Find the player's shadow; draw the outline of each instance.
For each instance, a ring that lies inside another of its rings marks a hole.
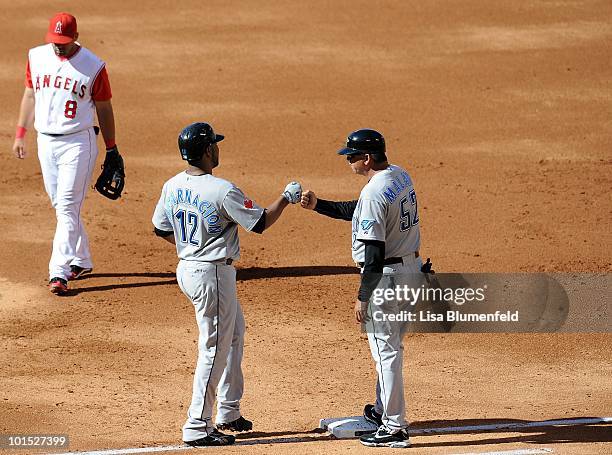
[[[277,431],[269,432],[257,431],[239,434],[235,435],[236,439],[236,445],[246,445],[273,444],[296,443],[303,443],[324,441],[333,439],[333,436],[328,434],[323,430],[319,429],[315,429],[311,431]]]
[[[525,424],[534,423],[538,421],[490,418],[490,419],[421,421],[413,422],[409,429],[417,433],[412,439],[411,447],[471,446],[476,445],[526,443],[530,444],[597,443],[612,442],[612,431],[609,423],[604,423],[558,426],[547,426],[492,429],[488,430],[474,429],[466,429],[462,431],[432,432],[431,435],[450,434],[469,434],[473,436],[482,436],[477,439],[473,438],[463,441],[443,441],[421,442],[428,434],[422,434],[422,430],[430,428],[439,428],[475,426],[498,424]],[[511,436],[499,436],[505,433],[511,433]],[[581,419],[590,417],[577,417]]]
[[[105,272],[87,274],[76,281],[77,285],[69,290],[67,295],[75,295],[87,292],[99,292],[112,290],[177,284],[175,272]],[[308,277],[315,276],[359,274],[359,270],[355,267],[341,266],[297,266],[291,267],[249,267],[237,269],[237,281],[245,281],[261,279],[274,278]],[[96,278],[164,278],[164,280],[129,282],[124,282],[85,287],[80,284]]]
[[[437,420],[412,422],[410,426],[412,448],[445,447],[459,447],[504,444],[534,444],[538,445],[572,443],[603,443],[612,442],[612,434],[609,423],[603,423],[557,426],[484,429],[464,428],[467,427],[494,425],[539,423],[535,421],[499,418],[489,419]],[[336,439],[318,428],[308,432],[290,431],[268,432],[253,432],[236,435],[237,445],[252,445],[315,442]],[[443,441],[439,436],[445,434],[469,434],[471,438],[464,440]],[[446,431],[433,431],[427,434],[427,429],[442,428]],[[463,430],[452,430],[448,427],[464,427]],[[591,419],[588,417],[577,417],[577,419]],[[430,435],[434,441],[426,441]],[[512,433],[508,436],[503,436],[504,433]]]
[[[65,295],[68,296],[73,296],[84,293],[91,292],[96,292],[111,291],[121,289],[125,289],[145,287],[167,285],[176,285],[177,283],[176,279],[171,279],[171,280],[128,283],[119,283],[86,287],[71,287]],[[174,274],[170,275],[174,277]]]
[[[92,273],[84,275],[74,282],[75,286],[70,288],[65,295],[70,296],[74,296],[82,293],[93,292],[100,292],[121,289],[125,289],[166,285],[173,285],[177,284],[175,273],[171,272],[109,272],[107,273]],[[167,278],[164,280],[129,282],[123,282],[91,286],[82,286],[89,280],[99,278]]]
[[[93,278],[124,278],[135,277],[158,278],[175,278],[175,272],[108,272],[106,273],[93,273],[87,274],[82,276],[78,281],[82,281]]]
[[[341,266],[289,266],[285,267],[250,267],[237,269],[237,281],[244,281],[268,278],[283,278],[340,275],[359,274],[359,270],[357,267]]]

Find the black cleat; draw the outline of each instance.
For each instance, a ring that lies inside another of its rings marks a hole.
[[[361,437],[360,441],[363,445],[373,447],[406,448],[410,446],[408,431],[405,429],[400,430],[392,434],[385,426],[381,426],[375,433],[368,434]]]
[[[379,427],[383,425],[382,419],[382,415],[375,411],[375,406],[371,404],[367,404],[364,408],[363,415],[365,420]]]
[[[252,422],[247,420],[242,416],[237,419],[231,422],[218,424],[216,425],[217,429],[221,430],[237,432],[251,431],[253,426]]]
[[[83,275],[92,272],[92,268],[84,268],[76,265],[72,265],[70,266],[71,272],[68,278],[70,280],[75,280],[79,278]]]
[[[214,430],[210,432],[208,436],[192,441],[183,441],[188,445],[193,447],[214,446],[222,446],[234,444],[235,440],[234,436],[230,435],[226,435],[214,429]]]
[[[65,295],[68,291],[67,281],[65,279],[57,277],[53,277],[49,282],[49,289],[51,293],[58,295]]]

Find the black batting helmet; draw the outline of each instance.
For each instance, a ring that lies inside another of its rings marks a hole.
[[[179,135],[178,140],[178,144],[182,159],[185,160],[199,160],[203,155],[206,148],[211,144],[219,142],[224,139],[223,135],[216,134],[210,124],[202,122],[197,122],[191,124],[183,129]]]
[[[384,137],[377,131],[370,129],[361,129],[353,132],[348,135],[347,140],[346,147],[338,151],[339,156],[340,155],[371,154],[385,154],[386,150]]]

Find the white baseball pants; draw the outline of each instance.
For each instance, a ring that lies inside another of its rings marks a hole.
[[[55,137],[39,133],[37,137],[39,158],[45,187],[56,213],[57,222],[49,268],[49,279],[57,277],[66,279],[70,273],[70,265],[76,265],[86,268],[92,268],[92,263],[87,234],[81,219],[81,210],[89,184],[98,153],[95,134],[92,128],[77,133]]]
[[[394,299],[385,300],[381,303],[375,303],[372,298],[368,307],[369,319],[366,323],[366,327],[371,353],[376,365],[377,375],[375,411],[382,415],[383,424],[393,432],[407,427],[404,393],[403,372],[403,337],[408,327],[409,322],[387,321],[376,321],[373,315],[377,311],[387,314],[399,314],[403,311],[412,311],[414,307],[410,306],[408,302]],[[424,282],[424,274],[420,271],[422,264],[421,259],[410,256],[404,258],[404,264],[395,264],[383,267],[383,275],[377,289],[394,289],[398,286],[420,287]]]
[[[237,299],[236,286],[236,269],[230,265],[206,262],[181,260],[177,268],[177,280],[182,291],[193,303],[199,331],[198,358],[194,376],[192,401],[188,411],[188,418],[183,427],[183,441],[192,441],[205,437],[213,430],[212,415],[213,406],[216,396],[217,402],[216,424],[230,422],[240,417],[240,403],[243,393],[243,375],[241,367],[244,343],[245,323],[242,311]]]

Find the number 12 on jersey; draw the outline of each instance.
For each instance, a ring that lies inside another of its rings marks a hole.
[[[400,200],[400,209],[401,213],[400,220],[400,231],[404,232],[409,231],[412,226],[418,224],[419,220],[418,215],[416,194],[414,190],[411,190],[408,196]],[[413,214],[411,214],[411,208],[413,208]]]
[[[199,246],[199,241],[195,238],[199,225],[199,218],[197,213],[183,209],[180,209],[173,215],[180,223],[179,229],[180,235],[179,241],[183,243],[192,245]]]

